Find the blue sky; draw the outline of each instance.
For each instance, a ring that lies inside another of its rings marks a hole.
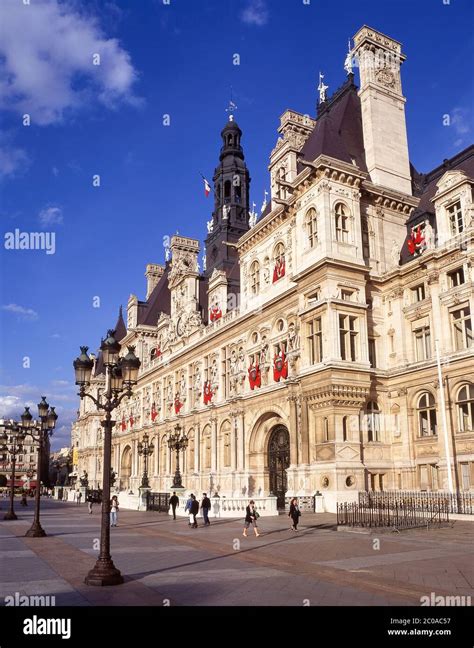
[[[294,0],[169,0],[134,0],[58,2],[54,0],[1,0],[0,13],[0,211],[2,235],[14,231],[55,233],[55,253],[47,255],[44,250],[0,250],[1,296],[0,416],[19,416],[25,404],[37,403],[43,392],[61,416],[54,446],[68,445],[70,423],[77,408],[72,366],[79,344],[89,344],[94,351],[107,327],[114,325],[120,303],[125,305],[131,292],[145,298],[145,263],[164,261],[163,238],[178,232],[203,240],[212,204],[204,197],[200,172],[210,179],[216,166],[231,85],[238,110],[235,117],[243,131],[243,144],[251,176],[251,198],[259,207],[269,183],[267,167],[281,113],[287,108],[314,115],[318,72],[323,70],[330,95],[345,79],[343,66],[348,40],[365,23],[401,41],[407,60],[402,69],[411,160],[420,171],[428,171],[472,142],[473,3],[469,0],[366,0],[312,1]],[[95,53],[101,54],[100,65],[90,63]],[[22,125],[24,114],[30,114],[31,126]],[[100,188],[92,185],[95,174],[100,174]],[[442,126],[445,114],[450,115],[451,126]],[[240,65],[232,65],[235,53],[240,55]],[[163,125],[164,114],[170,115],[170,126]],[[100,308],[93,308],[94,297],[100,297]]]

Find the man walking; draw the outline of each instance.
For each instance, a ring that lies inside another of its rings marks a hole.
[[[171,506],[173,514],[173,520],[176,520],[176,509],[179,504],[179,499],[175,492],[173,492],[173,494],[169,501],[169,503]]]
[[[194,496],[195,495],[191,494],[186,502],[185,511],[189,516],[189,521],[188,525],[192,527],[193,519],[192,513],[191,511],[191,507]]]
[[[209,522],[208,514],[211,507],[211,503],[209,498],[208,498],[206,493],[203,493],[203,498],[201,504],[201,508],[204,521],[204,526],[210,525],[210,520]]]
[[[192,528],[197,528],[198,526],[197,522],[196,517],[199,511],[199,504],[194,495],[191,495],[192,500],[191,505],[190,512],[192,516],[193,520]]]

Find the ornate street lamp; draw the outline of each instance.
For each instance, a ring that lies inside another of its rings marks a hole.
[[[182,429],[179,423],[175,426],[174,432],[170,432],[167,442],[171,451],[176,451],[176,469],[171,489],[184,488],[182,484],[182,480],[179,468],[179,454],[181,450],[186,450],[188,443],[188,439],[184,432],[182,434]]]
[[[137,448],[139,456],[143,456],[144,460],[144,470],[141,484],[141,488],[149,488],[148,471],[147,473],[148,465],[148,457],[152,455],[154,450],[154,446],[153,443],[149,443],[149,437],[146,432],[143,437],[143,440],[138,442]]]
[[[16,520],[17,517],[14,511],[14,498],[16,467],[16,459],[17,455],[23,452],[23,444],[25,436],[23,431],[16,421],[11,421],[7,424],[3,419],[0,423],[0,428],[3,428],[3,432],[0,436],[0,452],[10,454],[11,470],[10,481],[11,479],[10,498],[9,511],[4,515],[4,520]],[[9,429],[9,435],[6,433]]]
[[[86,391],[92,376],[93,360],[87,355],[88,347],[81,347],[81,353],[73,364],[75,372],[75,383],[80,387],[79,395],[81,399],[88,397],[93,401],[98,411],[105,411],[105,418],[100,422],[104,429],[103,442],[103,484],[100,552],[94,568],[90,571],[85,579],[87,585],[104,586],[115,585],[123,583],[123,578],[119,570],[115,567],[110,554],[110,494],[112,429],[115,423],[112,419],[111,412],[116,409],[124,398],[129,398],[132,394],[132,387],[137,383],[140,360],[135,356],[134,347],[129,345],[127,355],[120,357],[121,344],[114,338],[115,330],[108,330],[106,339],[102,341],[100,348],[106,372],[106,389],[100,401]]]
[[[25,535],[27,537],[45,537],[46,533],[40,523],[41,472],[42,468],[44,452],[48,439],[53,433],[58,416],[55,412],[55,408],[49,406],[44,395],[38,405],[39,424],[34,420],[27,406],[21,417],[24,434],[30,436],[38,446],[37,455],[37,476],[35,494],[35,511],[32,525]]]

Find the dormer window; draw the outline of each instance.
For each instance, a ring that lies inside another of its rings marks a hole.
[[[460,201],[456,201],[446,209],[449,221],[450,230],[452,237],[464,231],[464,224],[462,210]]]

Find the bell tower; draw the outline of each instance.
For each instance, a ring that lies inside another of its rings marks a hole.
[[[214,208],[211,220],[208,224],[208,235],[205,242],[206,248],[206,276],[210,277],[215,270],[224,271],[228,280],[228,291],[236,294],[240,293],[240,271],[237,251],[234,246],[240,238],[249,228],[249,192],[250,176],[244,160],[244,155],[241,143],[242,132],[231,114],[227,123],[221,132],[222,142],[218,165],[213,176],[214,190]]]

